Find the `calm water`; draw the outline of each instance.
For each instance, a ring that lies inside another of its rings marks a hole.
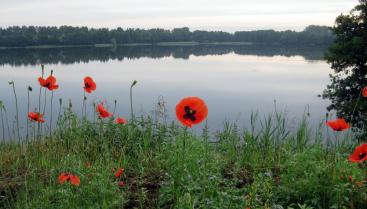
[[[54,116],[58,111],[58,99],[62,98],[64,105],[71,99],[74,111],[81,113],[82,97],[83,97],[82,80],[85,76],[92,76],[97,84],[97,91],[88,96],[88,113],[90,117],[93,113],[92,102],[106,101],[112,112],[114,100],[117,100],[116,115],[129,117],[129,86],[133,80],[137,80],[138,84],[134,89],[134,108],[137,113],[151,114],[160,95],[164,98],[168,112],[168,121],[175,120],[174,108],[176,104],[182,97],[194,95],[201,97],[207,102],[209,109],[208,123],[210,130],[222,129],[224,120],[236,121],[241,127],[248,127],[251,111],[259,111],[260,116],[274,111],[274,103],[276,99],[277,109],[286,111],[291,123],[301,118],[307,105],[311,114],[311,123],[315,125],[324,118],[328,102],[318,97],[329,82],[328,74],[332,72],[327,63],[322,59],[323,49],[313,48],[300,48],[257,46],[197,46],[177,47],[141,46],[140,47],[94,48],[16,49],[0,50],[0,98],[8,109],[9,118],[14,118],[15,113],[13,92],[7,81],[14,80],[19,101],[20,117],[23,128],[26,121],[27,99],[27,93],[26,89],[28,85],[33,87],[31,94],[31,111],[38,106],[38,95],[39,87],[37,79],[41,72],[40,62],[45,64],[47,76],[52,68],[61,88],[54,93]],[[46,120],[50,118],[46,112]],[[49,93],[47,104],[50,100]],[[49,104],[46,111],[49,112]]]

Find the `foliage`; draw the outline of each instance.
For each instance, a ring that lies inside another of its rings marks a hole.
[[[336,36],[335,42],[331,46],[326,56],[328,63],[330,63],[335,72],[334,74],[330,75],[331,82],[327,87],[323,94],[323,98],[331,100],[332,104],[327,108],[330,110],[336,110],[338,116],[346,118],[348,122],[352,123],[356,132],[360,132],[360,138],[364,138],[367,126],[366,113],[367,115],[367,106],[361,94],[362,89],[366,86],[367,82],[366,73],[367,75],[367,32],[366,28],[367,22],[367,0],[359,0],[360,4],[353,9],[349,14],[343,14],[336,18],[336,25],[333,29]]]

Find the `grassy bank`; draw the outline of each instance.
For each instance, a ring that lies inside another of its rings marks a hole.
[[[356,145],[352,139],[341,135],[325,144],[325,140],[320,131],[313,131],[307,128],[307,117],[300,121],[296,131],[290,132],[285,125],[283,116],[279,114],[270,115],[260,123],[254,113],[251,129],[240,131],[235,124],[226,123],[223,130],[210,137],[205,128],[201,134],[194,134],[189,129],[173,124],[163,124],[146,117],[138,118],[125,124],[115,124],[112,119],[90,122],[79,118],[69,111],[64,114],[52,135],[32,138],[22,145],[9,143],[0,145],[0,208],[45,208],[215,208],[364,208],[367,200],[366,184],[363,184],[367,173],[360,165],[348,162],[348,157]],[[63,171],[80,177],[80,186],[74,186],[69,183],[59,184],[58,177]],[[116,178],[115,173],[118,168],[124,168],[123,174]],[[257,129],[254,124],[261,124]]]

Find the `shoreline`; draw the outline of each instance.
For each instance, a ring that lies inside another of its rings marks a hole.
[[[64,48],[85,47],[105,48],[110,47],[123,47],[144,46],[189,46],[210,45],[214,45],[221,46],[225,45],[230,46],[243,46],[256,45],[256,44],[248,42],[159,42],[155,43],[140,43],[118,44],[94,44],[82,45],[78,44],[74,45],[44,45],[30,46],[26,46],[8,47],[0,46],[0,50],[13,49],[39,49],[58,48]],[[274,45],[278,45],[275,42]]]

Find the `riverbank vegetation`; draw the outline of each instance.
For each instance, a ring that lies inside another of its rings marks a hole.
[[[213,136],[204,128],[202,134],[197,134],[177,124],[166,124],[150,117],[137,117],[133,120],[118,123],[112,119],[98,119],[94,122],[79,118],[71,111],[67,110],[60,119],[54,131],[41,137],[31,137],[23,143],[1,143],[0,148],[0,208],[183,208],[364,208],[367,198],[365,164],[351,162],[348,158],[357,144],[350,134],[335,133],[335,137],[324,138],[321,130],[312,132],[308,127],[306,115],[295,131],[290,131],[286,126],[286,120],[281,113],[275,113],[260,120],[259,114],[253,114],[251,127],[246,130],[239,129],[235,124],[225,123],[224,129]],[[63,175],[73,175],[77,180],[71,178]],[[35,123],[33,131],[38,131]]]

